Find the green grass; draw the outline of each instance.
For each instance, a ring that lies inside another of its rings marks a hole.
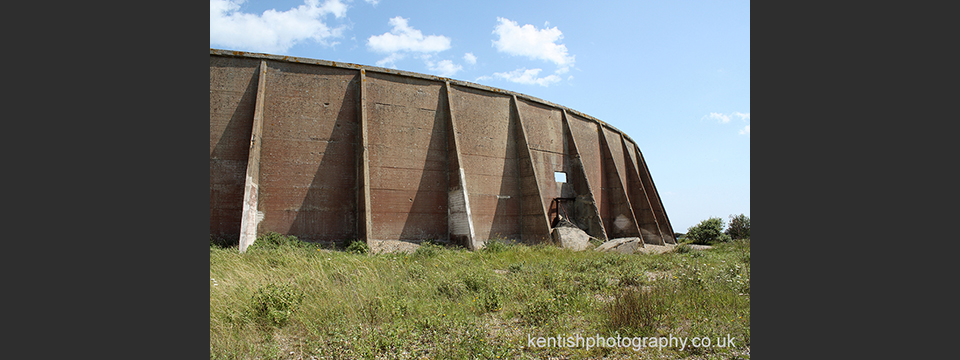
[[[750,287],[749,240],[720,244],[709,250],[694,250],[654,255],[624,255],[589,251],[577,252],[546,245],[501,245],[474,252],[428,244],[412,254],[371,255],[355,252],[333,251],[275,236],[270,241],[258,242],[242,255],[233,247],[210,246],[210,355],[212,359],[291,358],[342,358],[459,359],[645,357],[685,357],[730,358],[741,352],[750,340]],[[575,336],[620,336],[735,337],[735,348],[642,349],[636,353],[632,348],[605,348],[527,347],[528,337]]]

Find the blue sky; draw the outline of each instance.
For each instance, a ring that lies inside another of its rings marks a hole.
[[[722,217],[726,223],[729,215],[750,213],[750,1],[636,1],[608,2],[562,1],[503,1],[295,0],[291,1],[211,0],[210,47],[294,56],[384,67],[453,78],[522,93],[583,112],[610,124],[628,134],[640,147],[675,231],[682,232],[709,217]]]

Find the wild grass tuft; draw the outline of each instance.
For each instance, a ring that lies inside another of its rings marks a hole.
[[[665,297],[662,291],[627,290],[618,295],[615,299],[607,308],[609,315],[609,329],[637,336],[653,336],[663,320],[668,309],[665,303]]]

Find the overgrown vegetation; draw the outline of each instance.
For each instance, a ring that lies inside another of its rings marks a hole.
[[[356,240],[347,245],[346,251],[349,252],[359,254],[365,254],[369,252],[369,246],[363,241]]]
[[[303,291],[297,287],[287,284],[278,284],[270,283],[258,288],[252,299],[253,316],[264,326],[273,326],[280,327],[284,326],[292,315],[298,308],[304,297]]]
[[[222,359],[397,358],[405,359],[436,358],[488,359],[523,358],[597,358],[686,357],[691,355],[725,358],[740,357],[750,342],[750,240],[733,240],[702,251],[679,245],[675,251],[662,254],[630,255],[589,251],[576,252],[547,245],[530,246],[491,242],[482,250],[473,252],[424,242],[413,254],[367,254],[356,244],[351,251],[331,251],[283,235],[267,234],[241,255],[235,247],[210,246],[210,358]],[[734,337],[736,347],[642,349],[636,352],[632,348],[528,347],[528,337],[575,336],[621,336]]]
[[[727,242],[731,240],[750,239],[750,218],[743,214],[738,215],[730,215],[730,225],[724,230],[724,221],[718,217],[712,217],[703,221],[692,227],[688,228],[688,232],[684,234],[677,233],[677,239],[683,242],[688,243],[706,245]]]
[[[750,217],[743,215],[745,214],[735,215],[730,215],[731,220],[729,226],[726,231],[726,234],[730,236],[733,239],[750,239]]]
[[[713,217],[702,221],[696,225],[689,228],[685,236],[685,238],[694,244],[698,244],[705,245],[724,242],[731,240],[730,236],[724,233],[724,223],[722,219],[717,217]]]

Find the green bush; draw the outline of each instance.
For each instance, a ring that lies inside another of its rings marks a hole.
[[[355,253],[360,254],[366,254],[369,252],[369,248],[365,241],[356,240],[352,242],[346,249],[347,252]]]
[[[695,244],[707,245],[717,243],[730,241],[731,237],[723,232],[724,227],[724,223],[722,219],[717,217],[713,217],[702,221],[698,224],[689,228],[686,234],[686,238],[690,240]]]
[[[277,285],[272,283],[259,288],[252,298],[252,307],[255,318],[265,325],[270,325],[281,327],[286,324],[292,315],[299,307],[304,297],[303,291],[292,285],[283,284]]]
[[[750,217],[741,214],[736,216],[730,215],[731,220],[729,226],[726,231],[726,234],[730,236],[733,239],[746,239],[750,238]]]

